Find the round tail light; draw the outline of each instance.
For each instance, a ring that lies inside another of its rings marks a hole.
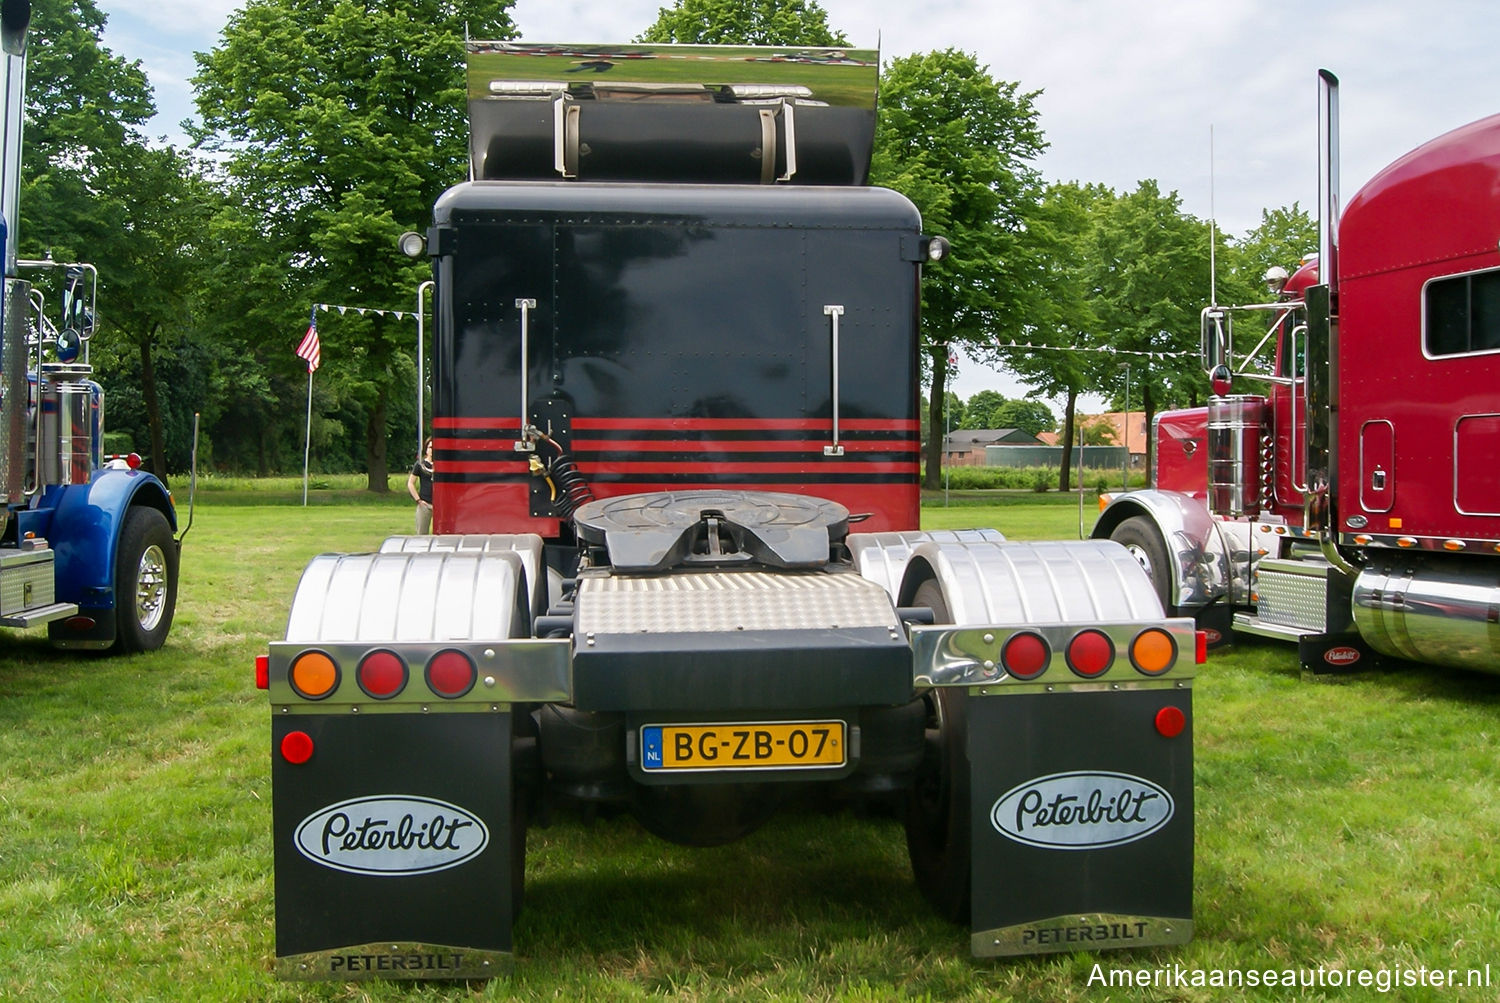
[[[1130,654],[1132,665],[1140,672],[1149,676],[1161,675],[1171,669],[1177,657],[1177,646],[1174,638],[1167,632],[1158,628],[1151,628],[1141,632],[1131,643]]]
[[[304,764],[310,760],[314,751],[314,744],[312,738],[304,731],[292,731],[285,735],[280,744],[280,750],[283,757],[286,761],[295,765]]]
[[[458,650],[445,650],[434,655],[427,665],[425,674],[428,687],[440,697],[452,699],[465,695],[473,686],[477,678],[477,669],[469,656]]]
[[[1067,661],[1070,669],[1076,674],[1084,678],[1095,678],[1109,669],[1114,659],[1114,645],[1108,636],[1099,630],[1089,629],[1079,633],[1070,641],[1067,650]]]
[[[1168,706],[1160,709],[1155,716],[1154,721],[1156,729],[1164,738],[1175,738],[1183,732],[1187,723],[1186,715],[1182,710],[1174,706]]]
[[[375,699],[389,699],[403,690],[407,684],[409,675],[406,663],[395,653],[385,650],[376,650],[368,653],[362,658],[356,672],[358,684],[365,694]]]
[[[308,651],[297,656],[291,665],[289,676],[292,687],[297,694],[305,699],[316,700],[327,697],[338,686],[340,675],[339,667],[330,656],[321,651]]]
[[[1051,652],[1046,640],[1038,634],[1029,631],[1015,634],[1004,645],[1001,655],[1003,665],[1007,673],[1016,679],[1029,680],[1040,676],[1047,668],[1050,662]]]

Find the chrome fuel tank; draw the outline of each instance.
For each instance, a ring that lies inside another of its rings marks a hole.
[[[1500,674],[1500,573],[1491,562],[1386,562],[1367,568],[1356,579],[1353,595],[1353,616],[1361,636],[1382,654],[1425,663],[1448,664]]]

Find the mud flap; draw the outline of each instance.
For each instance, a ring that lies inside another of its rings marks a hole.
[[[278,714],[271,720],[277,975],[293,979],[449,979],[490,977],[505,972],[512,944],[512,843],[525,835],[512,829],[511,713],[504,705],[487,712],[452,713]]]
[[[1383,667],[1381,656],[1369,646],[1361,636],[1351,630],[1334,633],[1301,635],[1298,639],[1299,662],[1303,671],[1319,675],[1344,674],[1374,670]]]
[[[972,953],[979,957],[1186,943],[1192,935],[1193,805],[1191,685],[1188,679],[1121,685],[968,688],[968,748],[971,767],[972,899]]]

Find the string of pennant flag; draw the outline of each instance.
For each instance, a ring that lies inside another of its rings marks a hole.
[[[1196,357],[1198,353],[1189,351],[1178,351],[1124,350],[1101,346],[1057,346],[1042,344],[1012,342],[998,343],[993,347],[1001,349],[1023,349],[1033,351],[1058,351],[1092,353],[1099,353],[1120,356],[1126,355],[1144,357],[1155,360],[1165,360],[1171,358],[1181,358]]]
[[[399,320],[417,316],[415,312],[401,310],[321,303],[314,303],[311,309],[309,326],[294,353],[306,362],[309,376],[321,365],[321,348],[319,334],[317,328],[317,312],[337,311],[341,316],[352,311],[363,317],[370,313],[381,317],[392,316]]]

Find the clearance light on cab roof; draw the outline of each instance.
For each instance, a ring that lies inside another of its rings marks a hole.
[[[1158,628],[1150,628],[1137,635],[1130,645],[1130,656],[1133,666],[1140,672],[1149,676],[1161,675],[1171,669],[1177,657],[1177,644],[1170,634]]]
[[[306,699],[314,700],[322,699],[332,693],[339,683],[340,670],[331,657],[322,651],[312,650],[298,655],[292,663],[289,674],[290,682],[295,692]]]
[[[465,695],[473,686],[477,678],[477,670],[471,659],[461,651],[449,649],[438,653],[427,663],[425,674],[427,685],[438,696],[449,699],[454,699]]]
[[[409,678],[409,673],[405,662],[392,651],[377,649],[363,656],[356,671],[356,678],[361,690],[373,699],[382,700],[390,698],[404,690]]]
[[[1031,680],[1042,674],[1048,667],[1051,657],[1051,651],[1046,641],[1038,634],[1030,632],[1022,632],[1014,635],[1005,643],[1001,656],[1003,665],[1008,674],[1019,680]]]
[[[1067,663],[1074,673],[1084,678],[1093,678],[1102,674],[1110,668],[1115,654],[1113,642],[1101,631],[1091,629],[1080,632],[1069,643],[1067,649]]]

